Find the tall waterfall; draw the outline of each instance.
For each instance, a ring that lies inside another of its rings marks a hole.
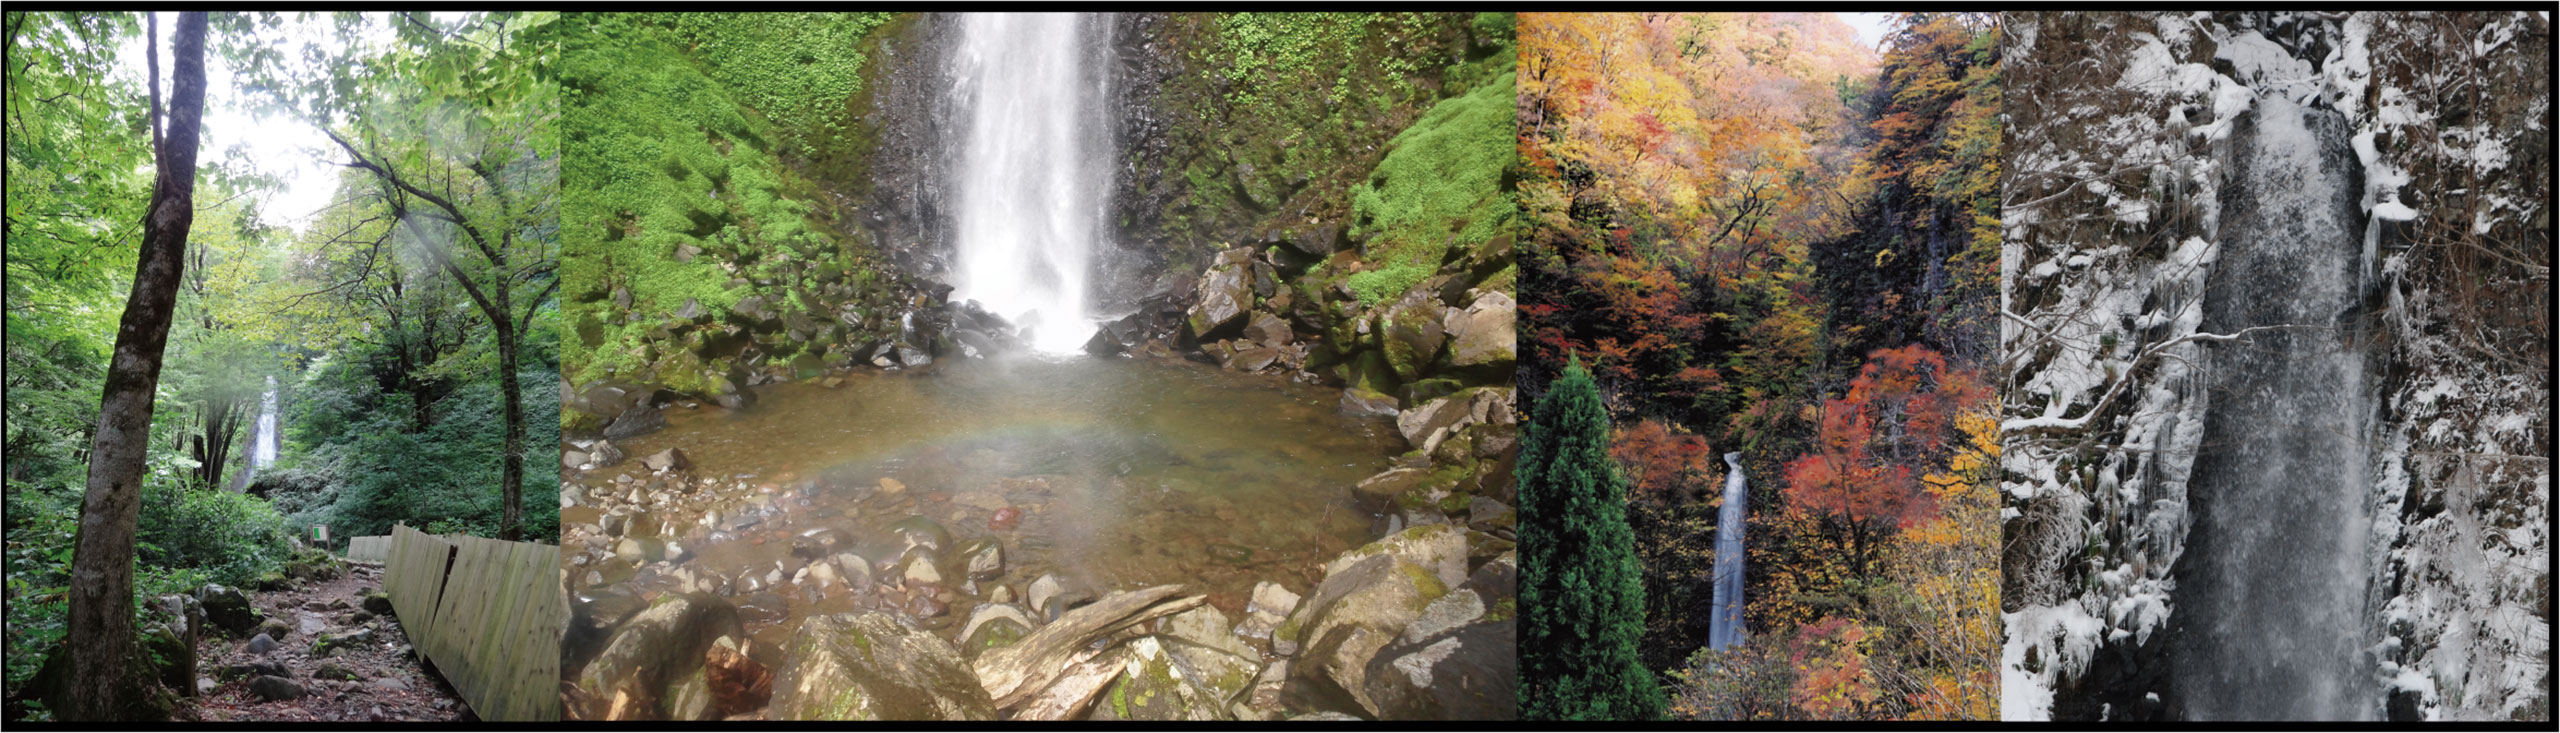
[[[1746,482],[1737,451],[1723,455],[1730,469],[1718,518],[1713,571],[1713,607],[1709,630],[1709,649],[1721,649],[1739,642],[1744,629],[1742,617],[1744,605],[1743,588],[1744,569],[1743,550],[1744,526],[1746,522]]]
[[[954,66],[956,115],[967,124],[954,168],[955,299],[968,299],[1029,329],[1028,340],[1037,350],[1054,353],[1073,353],[1094,333],[1087,292],[1096,244],[1104,238],[1113,156],[1104,92],[1108,31],[1089,16],[1067,14],[963,13]]]
[[[2205,302],[2204,329],[2224,334],[2253,326],[2293,324],[2304,328],[2258,334],[2213,348],[2207,371],[2213,386],[2203,440],[2188,487],[2198,512],[2178,574],[2181,620],[2172,678],[2190,720],[2376,719],[2381,711],[2370,662],[2360,657],[2368,634],[2366,422],[2372,408],[2362,358],[2345,336],[2357,298],[2363,223],[2356,201],[2361,183],[2345,120],[2335,110],[2303,107],[2276,93],[2259,98],[2254,128],[2235,139],[2235,172],[2226,192],[2223,253]]]

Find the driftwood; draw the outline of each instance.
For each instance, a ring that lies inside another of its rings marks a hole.
[[[973,666],[977,676],[999,709],[1016,707],[1047,687],[1073,664],[1089,641],[1162,616],[1205,605],[1206,595],[1170,600],[1181,592],[1181,585],[1162,585],[1135,591],[1115,592],[1092,604],[1068,611],[1055,621],[1027,635],[1016,643],[986,652]]]
[[[1010,717],[1014,720],[1068,720],[1084,710],[1122,672],[1132,656],[1126,647],[1116,646],[1104,653],[1084,652],[1062,672],[1056,681],[1048,685]]]

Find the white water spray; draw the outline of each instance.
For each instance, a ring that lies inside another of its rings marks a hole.
[[[1088,16],[1066,14],[967,13],[961,16],[960,40],[954,61],[958,115],[967,125],[955,168],[956,300],[975,300],[988,310],[1026,328],[1028,342],[1040,352],[1073,353],[1094,333],[1087,295],[1095,245],[1106,236],[1103,219],[1108,203],[1112,154],[1104,110],[1102,63],[1107,47]]]

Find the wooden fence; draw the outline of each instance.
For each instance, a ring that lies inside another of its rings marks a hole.
[[[363,536],[350,538],[346,555],[348,560],[379,563],[384,562],[389,558],[391,546],[391,535]]]
[[[555,545],[503,541],[460,535],[441,537],[394,525],[385,572],[385,587],[413,646],[448,679],[484,721],[556,721],[560,718],[558,650],[568,617],[566,599],[559,585],[560,554]]]

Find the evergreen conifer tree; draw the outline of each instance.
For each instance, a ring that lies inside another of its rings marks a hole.
[[[1623,511],[1626,487],[1607,452],[1611,429],[1595,383],[1576,357],[1537,405],[1524,431],[1518,475],[1521,633],[1519,638],[1520,698],[1524,720],[1650,720],[1664,717],[1665,698],[1653,674],[1641,664],[1638,652],[1644,623],[1643,586],[1632,534]]]

